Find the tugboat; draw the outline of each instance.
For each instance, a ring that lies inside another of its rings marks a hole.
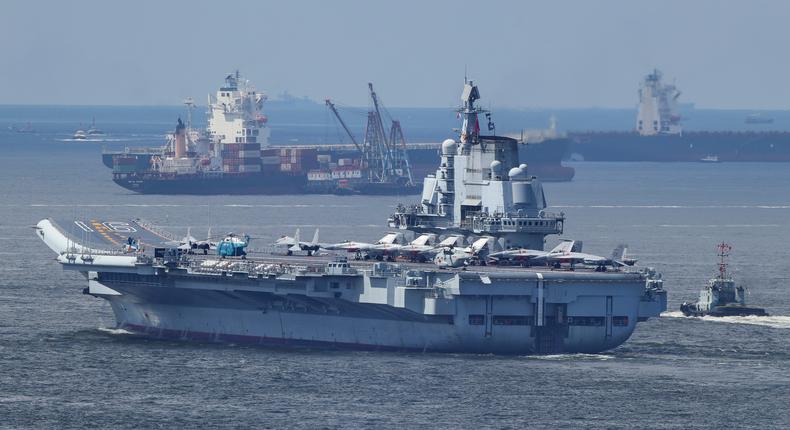
[[[717,245],[719,260],[719,273],[716,277],[709,280],[705,288],[701,291],[697,302],[684,302],[680,307],[681,312],[687,316],[714,316],[718,317],[727,316],[769,316],[763,308],[747,306],[745,302],[746,289],[742,286],[736,286],[734,281],[727,271],[727,264],[726,259],[732,249],[731,245],[724,243]]]

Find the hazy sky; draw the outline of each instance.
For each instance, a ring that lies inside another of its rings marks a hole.
[[[372,80],[387,106],[456,106],[466,65],[469,76],[479,83],[484,103],[493,107],[629,107],[635,105],[637,86],[643,75],[657,66],[683,90],[682,101],[696,103],[698,107],[790,109],[790,1],[476,1],[391,0],[387,1],[139,1],[68,1],[3,0],[0,18],[0,104],[111,104],[174,105],[190,95],[202,102],[230,70],[238,68],[261,89],[274,96],[284,90],[319,100],[330,97],[348,105],[367,105],[366,83]]]

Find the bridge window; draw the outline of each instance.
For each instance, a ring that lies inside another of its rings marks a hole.
[[[603,326],[605,321],[605,317],[581,316],[568,316],[568,325],[575,326]]]
[[[493,325],[522,326],[530,325],[531,318],[526,316],[499,315],[494,315],[492,321]]]
[[[475,314],[470,314],[469,317],[469,325],[484,325],[485,323],[485,315]]]

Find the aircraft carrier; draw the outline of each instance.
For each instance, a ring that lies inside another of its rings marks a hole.
[[[644,78],[639,91],[638,111],[634,130],[630,132],[578,132],[568,133],[572,141],[569,153],[572,159],[588,161],[639,161],[662,162],[695,162],[713,158],[721,162],[790,162],[790,132],[782,131],[684,131],[677,101],[681,94],[674,84],[664,84],[662,72],[655,70]]]
[[[146,336],[206,341],[360,349],[519,354],[542,353],[601,352],[625,343],[639,323],[666,310],[666,295],[659,273],[616,263],[585,268],[583,264],[563,266],[559,260],[552,266],[508,268],[483,264],[483,260],[460,255],[466,251],[450,246],[440,250],[435,263],[352,261],[333,255],[305,257],[268,255],[257,257],[217,244],[218,256],[192,254],[173,244],[173,237],[139,221],[119,221],[95,219],[64,221],[45,218],[36,225],[36,235],[57,254],[57,261],[64,269],[81,272],[89,281],[84,293],[109,301],[119,327]],[[435,173],[426,177],[419,204],[399,207],[387,222],[398,231],[471,237],[491,247],[543,249],[546,236],[563,233],[565,214],[549,212],[541,183],[518,158],[518,143],[510,138],[480,135],[477,86],[470,82],[464,84],[460,142],[447,139],[441,146],[442,157]],[[245,245],[236,238],[228,237],[223,242]]]

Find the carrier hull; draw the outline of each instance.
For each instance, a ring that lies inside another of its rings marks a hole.
[[[232,290],[223,282],[214,284],[183,280],[194,288],[179,288],[180,281],[159,287],[146,287],[143,283],[127,284],[93,281],[91,294],[108,300],[112,307],[118,327],[152,338],[228,343],[240,343],[267,346],[343,349],[510,354],[559,353],[595,353],[611,349],[625,342],[634,331],[639,315],[641,285],[624,286],[614,282],[608,294],[615,307],[614,327],[611,316],[606,316],[606,294],[577,298],[586,309],[566,304],[562,308],[570,314],[599,315],[600,325],[569,326],[567,315],[557,320],[556,306],[547,306],[544,326],[534,326],[534,307],[529,298],[482,297],[458,299],[458,312],[444,315],[427,315],[407,308],[395,307],[382,303],[362,303],[328,297],[321,298],[261,291],[267,288],[236,285],[240,289]],[[523,325],[498,324],[494,318],[496,314],[520,315],[533,321]],[[470,326],[469,315],[483,315],[487,323]],[[563,294],[562,287],[551,285],[552,294]]]
[[[109,301],[118,327],[151,337],[267,345],[363,349],[512,354],[596,353],[617,347],[628,339],[639,322],[658,316],[666,309],[666,293],[647,272],[577,270],[570,271],[547,268],[505,268],[489,266],[439,270],[429,263],[338,262],[329,256],[272,256],[243,259],[155,252],[170,241],[168,234],[135,221],[76,220],[72,225],[94,246],[108,244],[117,247],[126,236],[135,235],[138,245],[155,254],[103,252],[79,244],[61,225],[52,220],[42,220],[36,227],[38,237],[58,255],[57,260],[64,270],[82,272],[88,280],[84,293]]]

